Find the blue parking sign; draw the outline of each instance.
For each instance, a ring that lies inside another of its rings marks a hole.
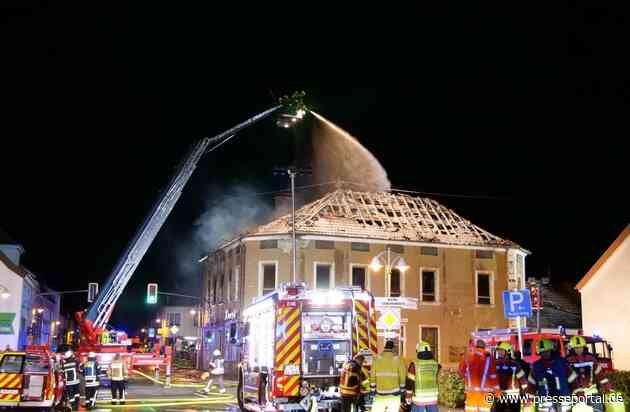
[[[523,317],[521,316],[532,317],[532,310],[530,290],[528,289],[523,289],[519,290],[511,290],[503,292],[504,314],[506,318]]]

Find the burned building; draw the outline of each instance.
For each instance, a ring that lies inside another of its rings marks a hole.
[[[396,338],[400,353],[408,358],[414,356],[415,344],[421,339],[430,342],[441,364],[452,364],[458,361],[465,348],[471,331],[509,326],[503,314],[501,293],[508,288],[525,288],[525,258],[529,252],[514,243],[492,234],[458,215],[454,211],[431,199],[390,192],[359,192],[339,189],[296,211],[295,229],[297,241],[296,280],[316,289],[328,289],[343,286],[356,286],[370,291],[376,298],[376,307],[390,313],[388,325],[380,323],[379,338]],[[285,215],[224,243],[208,256],[204,291],[209,305],[208,351],[218,347],[222,348],[229,366],[238,360],[238,346],[230,344],[242,309],[259,297],[292,280],[291,215]]]

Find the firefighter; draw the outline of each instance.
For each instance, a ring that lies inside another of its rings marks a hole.
[[[86,404],[87,409],[93,409],[96,405],[96,401],[99,385],[99,381],[98,376],[100,371],[98,363],[96,359],[96,354],[89,351],[87,361],[80,365],[80,371],[84,377]]]
[[[203,390],[207,395],[210,391],[213,382],[216,378],[220,389],[219,393],[225,393],[226,391],[223,380],[224,370],[224,360],[219,349],[215,349],[213,353],[213,360],[209,363],[210,374],[210,378],[206,386]]]
[[[128,378],[128,373],[126,363],[122,359],[120,354],[116,354],[114,359],[108,367],[108,373],[107,373],[111,383],[112,404],[125,404],[125,382]]]
[[[459,368],[459,373],[465,382],[465,410],[471,412],[489,412],[492,408],[494,396],[498,391],[498,385],[495,361],[491,354],[486,351],[485,341],[481,340],[477,340],[475,344],[475,348],[469,350],[460,363]]]
[[[342,402],[342,412],[358,411],[359,400],[363,392],[364,382],[369,379],[362,367],[364,360],[364,355],[360,354],[357,354],[354,359],[348,361],[343,366],[340,378],[340,386],[339,386]]]
[[[538,397],[538,411],[543,412],[565,412],[571,410],[571,388],[574,382],[577,378],[577,374],[571,369],[567,361],[563,358],[555,353],[553,340],[545,339],[540,339],[537,344],[537,352],[541,357],[532,366],[528,380],[534,387],[533,391]]]
[[[78,371],[79,366],[72,350],[67,350],[64,355],[64,358],[62,362],[62,367],[65,378],[65,395],[68,402],[70,403],[72,410],[77,410],[79,406],[80,396],[80,381]]]
[[[416,346],[417,359],[410,363],[407,374],[406,398],[408,403],[412,403],[412,412],[438,412],[438,382],[437,377],[440,366],[434,358],[430,346],[427,342],[421,341]]]
[[[579,397],[586,396],[586,404],[592,407],[594,412],[603,412],[604,408],[602,401],[598,395],[608,393],[611,389],[610,384],[601,365],[597,361],[596,357],[587,351],[587,344],[585,338],[581,336],[572,336],[569,342],[570,353],[566,359],[572,369],[577,375],[574,387],[573,394]]]
[[[507,342],[500,342],[496,349],[496,367],[499,386],[503,397],[499,398],[496,404],[496,412],[519,412],[521,408],[520,405],[520,398],[521,392],[526,393],[528,386],[528,379],[526,374],[519,362],[511,357],[511,353],[513,353],[513,349],[511,344]]]
[[[394,342],[390,340],[385,343],[384,351],[374,359],[370,372],[370,379],[371,391],[375,394],[371,412],[383,412],[386,410],[389,412],[399,412],[401,401],[401,395],[405,388],[406,369],[403,361],[393,353],[394,349]]]

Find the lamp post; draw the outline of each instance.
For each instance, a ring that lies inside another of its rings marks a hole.
[[[381,268],[385,267],[385,272],[383,273],[387,276],[391,276],[391,272],[394,268],[398,270],[403,274],[409,267],[405,260],[403,256],[395,252],[391,251],[391,247],[387,247],[386,249],[378,254],[373,258],[371,262],[370,267],[374,272],[378,272]],[[391,295],[390,285],[387,285],[387,290]]]

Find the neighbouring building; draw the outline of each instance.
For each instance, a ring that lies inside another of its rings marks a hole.
[[[539,284],[542,297],[543,308],[540,314],[540,327],[542,331],[549,332],[557,332],[562,325],[567,333],[572,334],[577,334],[582,328],[579,294],[574,290],[572,283],[565,287],[550,283],[549,278],[543,278]],[[536,327],[536,311],[534,311],[534,315],[528,325],[532,328]],[[528,278],[528,283],[534,279],[535,278]]]
[[[396,331],[400,354],[409,358],[413,356],[416,342],[420,339],[430,342],[441,364],[453,365],[461,359],[472,331],[511,326],[503,315],[502,292],[508,288],[525,288],[525,259],[529,252],[518,245],[488,232],[432,199],[387,192],[358,192],[346,190],[336,190],[296,211],[297,259],[297,281],[306,283],[309,288],[326,289],[342,286],[358,286],[370,291],[378,298],[391,298],[400,303],[400,328]],[[233,339],[242,309],[257,298],[292,280],[291,215],[285,215],[224,243],[208,255],[204,286],[208,306],[210,344],[207,351],[219,346],[223,351],[227,367],[233,369],[239,358],[240,348]],[[377,256],[385,263],[388,253],[391,258],[402,257],[408,268],[402,271],[396,268],[387,273],[370,265]]]
[[[190,343],[196,343],[199,337],[200,330],[199,327],[199,309],[195,306],[163,306],[160,311],[159,316],[163,326],[171,328],[171,337],[174,338],[181,338],[186,340]],[[177,329],[172,329],[174,325]]]
[[[576,286],[581,295],[582,311],[582,321],[585,334],[590,335],[596,334],[606,339],[613,347],[612,355],[615,368],[630,371],[630,314],[627,309],[630,298],[630,289],[627,285],[630,280],[630,223],[621,233]]]
[[[21,264],[21,257],[24,252],[24,248],[0,230],[0,349],[4,349],[8,345],[14,349],[23,349],[28,343],[41,344],[56,344],[55,336],[58,332],[58,324],[60,307],[58,295],[45,296],[39,294],[52,291],[40,283],[35,275]]]

